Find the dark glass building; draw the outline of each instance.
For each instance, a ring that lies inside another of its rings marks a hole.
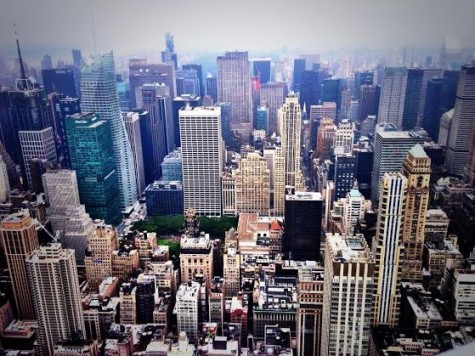
[[[310,112],[310,105],[318,105],[318,94],[319,90],[318,85],[318,73],[314,71],[309,70],[305,70],[301,72],[300,90],[299,101],[299,105],[303,111],[304,104],[308,113]]]
[[[377,115],[378,111],[379,100],[380,88],[379,86],[369,85],[362,85],[360,88],[359,111],[358,118],[360,122],[367,118],[367,116],[372,115]]]
[[[403,118],[402,124],[403,130],[409,130],[413,128],[417,125],[418,119],[418,112],[420,104],[422,84],[424,70],[420,69],[412,68],[407,69],[407,81],[405,97],[404,105]]]
[[[78,86],[78,82],[76,76],[76,70],[73,68],[58,68],[56,69],[48,69],[42,70],[42,75],[44,88],[48,94],[55,92],[61,94],[65,96],[74,97],[78,97],[79,93]]]
[[[293,78],[293,91],[298,92],[300,92],[301,88],[301,86],[302,72],[305,71],[306,66],[306,62],[305,59],[294,59]]]
[[[257,58],[253,60],[253,76],[258,76],[261,84],[265,84],[271,81],[271,62],[270,58]]]
[[[360,99],[361,87],[363,85],[373,85],[374,77],[374,72],[372,71],[367,71],[359,72],[359,71],[355,73],[355,79],[354,86],[353,95],[356,99]]]
[[[156,181],[149,185],[145,190],[147,209],[147,213],[150,217],[166,215],[180,215],[184,213],[183,187],[180,181]]]
[[[56,95],[52,97],[51,101],[54,108],[54,117],[56,132],[56,142],[58,161],[62,169],[70,169],[71,165],[65,125],[65,121],[66,117],[75,114],[80,113],[80,103],[78,98],[69,98],[71,97],[61,98],[61,95]]]
[[[340,108],[341,84],[341,80],[337,78],[332,78],[334,79],[325,79],[323,82],[322,97],[322,101],[325,102],[335,102],[337,106],[337,112]]]
[[[204,97],[205,93],[204,83],[202,71],[202,65],[200,64],[186,64],[182,66],[183,71],[184,70],[195,70],[197,74],[197,77],[199,81],[199,86],[200,90],[199,95],[200,97]]]
[[[283,252],[286,259],[298,260],[302,261],[311,260],[316,260],[320,258],[321,231],[323,204],[323,200],[320,193],[310,192],[295,192],[293,187],[286,187],[285,210],[285,216],[284,223],[285,229],[283,241]]]
[[[155,306],[155,278],[150,275],[142,274],[137,278],[136,293],[136,306],[137,320],[136,320],[138,324],[145,324],[153,322],[153,313]]]
[[[217,78],[212,76],[208,76],[206,79],[206,95],[212,97],[212,100],[214,104],[217,100]]]
[[[117,225],[121,220],[121,211],[120,194],[118,182],[118,177],[115,165],[110,127],[108,122],[100,119],[96,114],[87,113],[85,114],[75,114],[66,118],[66,131],[68,142],[72,169],[76,171],[80,198],[81,203],[85,205],[87,211],[93,219],[103,219],[110,224]]]
[[[367,149],[359,149],[355,150],[356,163],[355,172],[355,177],[358,183],[358,190],[363,194],[366,199],[371,199],[371,182],[373,166],[373,162],[374,152],[369,148]]]
[[[341,198],[345,198],[347,193],[353,188],[354,182],[356,159],[354,155],[350,154],[346,154],[342,155],[336,155],[335,159],[334,174],[334,200],[338,200]]]

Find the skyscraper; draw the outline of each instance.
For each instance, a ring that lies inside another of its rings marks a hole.
[[[0,200],[1,202],[6,201],[10,193],[10,184],[8,175],[7,166],[3,160],[2,156],[0,154]]]
[[[453,174],[462,175],[468,162],[468,156],[470,149],[470,143],[471,135],[469,134],[473,128],[475,123],[475,117],[473,113],[475,109],[475,66],[463,66],[460,73],[455,102],[454,112],[448,141],[446,157],[446,166],[449,174]]]
[[[319,96],[320,91],[319,84],[319,73],[311,70],[305,70],[301,72],[300,88],[299,95],[299,103],[302,111],[305,106],[307,112],[310,112],[310,107],[313,105],[318,105],[320,97]]]
[[[81,68],[81,109],[83,113],[92,112],[98,114],[101,120],[108,121],[110,126],[115,168],[117,174],[121,207],[125,208],[134,204],[137,199],[137,186],[135,178],[135,170],[132,150],[127,135],[120,108],[117,92],[113,54],[112,51],[100,56],[96,57],[91,65],[85,66]]]
[[[403,165],[402,173],[407,179],[407,190],[405,202],[404,217],[404,223],[402,239],[405,247],[405,254],[402,266],[402,279],[406,281],[419,282],[422,280],[422,260],[424,245],[424,233],[426,214],[428,207],[429,201],[431,161],[420,144],[416,144],[408,153]]]
[[[351,190],[354,184],[354,179],[356,168],[356,157],[349,153],[345,154],[337,154],[335,158],[334,175],[334,200],[338,200],[346,197],[347,193]]]
[[[422,126],[427,132],[429,136],[436,142],[438,142],[439,131],[441,118],[444,113],[453,108],[455,99],[455,93],[451,94],[451,89],[450,80],[443,78],[434,78],[428,82],[426,99],[424,112]]]
[[[379,97],[379,87],[372,85],[363,85],[360,87],[359,110],[358,119],[361,123],[367,116],[371,115],[375,115],[378,113]]]
[[[278,127],[280,128],[282,143],[282,149],[285,161],[285,185],[289,185],[295,187],[296,190],[303,190],[303,179],[302,172],[300,168],[301,150],[301,126],[302,122],[301,117],[301,112],[297,97],[294,93],[290,93],[287,97],[285,103],[278,111],[279,119]]]
[[[21,319],[35,319],[32,299],[26,269],[25,260],[39,245],[36,227],[38,222],[30,217],[28,209],[20,212],[9,215],[0,222],[0,230],[1,242],[3,246],[6,260],[12,281],[13,299],[15,306],[16,316]]]
[[[139,108],[136,98],[136,90],[140,90],[140,87],[144,85],[144,84],[163,83],[169,88],[170,92],[169,93],[172,101],[177,95],[176,87],[175,68],[173,64],[159,63],[161,64],[147,64],[147,59],[129,59],[129,75],[131,102],[132,109]]]
[[[417,125],[420,102],[421,99],[422,83],[424,72],[422,69],[416,68],[409,68],[407,71],[407,82],[405,95],[403,116],[402,127],[405,130],[409,130],[413,128]]]
[[[400,173],[388,172],[384,174],[382,181],[382,189],[379,200],[379,208],[376,235],[373,242],[373,254],[376,260],[375,269],[375,278],[376,288],[374,298],[374,312],[373,325],[377,326],[382,325],[393,327],[397,327],[400,310],[400,287],[402,267],[403,252],[404,248],[402,243],[403,221],[406,194],[407,192],[407,179]]]
[[[248,52],[239,52],[226,52],[224,56],[217,56],[217,78],[218,102],[229,102],[231,105],[231,124],[252,123],[252,105],[251,88],[250,73],[248,57]]]
[[[83,63],[82,55],[81,54],[81,50],[79,49],[73,49],[71,50],[73,59],[73,65],[77,67],[80,67]]]
[[[159,179],[160,166],[166,154],[170,153],[176,145],[175,138],[177,127],[173,121],[172,102],[169,88],[163,84],[160,85],[156,84],[143,84],[141,92],[142,107],[149,112],[150,117],[146,125],[146,130],[150,137],[153,155],[152,162],[145,164],[152,164],[155,174],[155,179]]]
[[[271,81],[271,58],[254,58],[253,60],[252,58],[253,68],[253,76],[258,76],[261,84],[265,84]]]
[[[384,70],[381,88],[378,117],[378,123],[382,124],[385,123],[391,123],[395,125],[400,129],[402,128],[407,81],[407,67],[386,67]]]
[[[222,153],[221,120],[221,112],[220,107],[191,107],[187,106],[179,111],[180,131],[183,165],[183,176],[184,206],[185,210],[190,208],[194,209],[198,215],[213,216],[221,216],[221,184],[220,180],[223,162]]]
[[[346,236],[327,234],[325,246],[325,266],[322,335],[322,342],[321,355],[367,355],[369,347],[370,326],[372,313],[372,299],[374,288],[374,279],[373,275],[375,264],[374,258],[362,235]]]
[[[296,92],[300,92],[301,86],[301,79],[302,73],[305,69],[306,63],[305,59],[300,58],[296,58],[295,60],[294,58],[293,77],[293,83],[292,90]]]
[[[212,98],[212,102],[215,103],[217,100],[217,78],[211,75],[208,75],[206,79],[206,95],[211,97]]]
[[[43,184],[46,200],[49,204],[46,210],[47,217],[51,222],[52,227],[55,232],[60,234],[60,239],[62,247],[66,249],[74,249],[76,260],[78,264],[83,265],[85,254],[89,240],[93,236],[94,225],[88,213],[86,213],[85,206],[80,203],[76,172],[72,170],[57,170],[47,172],[42,175]]]
[[[49,246],[36,249],[26,260],[26,266],[30,288],[32,293],[36,318],[38,322],[38,355],[52,355],[56,342],[69,339],[81,335],[85,335],[84,322],[82,311],[81,297],[74,254],[74,250],[62,249],[60,244],[54,243]]]
[[[115,166],[110,127],[108,121],[100,120],[95,114],[76,114],[66,118],[66,128],[72,168],[76,171],[77,176],[80,200],[86,207],[87,212],[95,219],[104,219],[107,223],[119,224],[121,217],[119,190],[117,172]]]
[[[137,189],[137,196],[141,195],[145,189],[145,179],[144,160],[142,146],[142,137],[140,123],[140,118],[138,112],[130,112],[126,113],[125,112],[123,117],[127,133],[127,136],[132,149],[135,170],[135,174]]]
[[[269,129],[270,133],[276,132],[277,128],[278,114],[278,109],[284,104],[287,93],[287,87],[286,83],[280,82],[274,83],[269,83],[261,85],[260,90],[260,101],[261,105],[266,105],[268,109],[269,113]]]
[[[43,80],[44,88],[48,94],[55,92],[67,96],[75,98],[79,96],[79,88],[77,88],[76,70],[73,68],[58,68],[56,69],[46,69],[42,71],[42,76]]]
[[[377,125],[375,136],[374,151],[373,172],[371,186],[371,198],[373,205],[377,205],[382,178],[386,172],[399,172],[408,152],[415,144],[424,144],[424,138],[418,133],[410,131],[398,131],[394,125]]]
[[[195,70],[196,72],[197,77],[199,81],[199,91],[197,94],[198,96],[203,97],[205,96],[205,91],[203,75],[202,70],[202,65],[200,64],[186,64],[182,66],[183,71],[184,70]]]
[[[267,162],[265,158],[252,151],[239,161],[239,168],[234,172],[235,182],[236,206],[237,213],[242,213],[246,212],[259,213],[259,215],[268,216],[270,212],[270,171],[267,167]]]
[[[320,258],[321,229],[323,208],[323,200],[320,193],[312,192],[302,192],[296,191],[292,188],[287,188],[285,199],[285,220],[284,218],[285,229],[283,241],[283,252],[286,258],[294,260],[316,260]]]
[[[200,291],[200,284],[197,282],[192,281],[180,285],[176,295],[176,304],[175,309],[177,313],[177,322],[178,330],[185,332],[188,337],[193,341],[198,335],[198,314]]]
[[[19,131],[18,133],[23,156],[24,166],[28,187],[33,190],[33,185],[31,164],[31,160],[36,159],[44,160],[51,163],[54,167],[57,161],[56,147],[55,144],[53,128],[49,127],[42,130],[24,131]]]

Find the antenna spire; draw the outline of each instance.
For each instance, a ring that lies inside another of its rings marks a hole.
[[[19,79],[27,79],[23,63],[20,47],[19,43],[17,30],[16,25],[16,23],[14,23],[14,28],[16,40],[17,48],[19,59],[20,68],[21,74],[21,78]]]

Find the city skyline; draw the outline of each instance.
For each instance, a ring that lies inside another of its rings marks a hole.
[[[343,1],[336,2],[326,1],[310,2],[299,0],[289,6],[297,9],[305,9],[292,18],[288,16],[289,4],[279,0],[272,3],[241,1],[230,16],[227,8],[215,0],[198,3],[186,0],[180,2],[144,0],[116,3],[113,9],[107,2],[82,2],[75,0],[65,3],[54,0],[43,0],[40,6],[33,7],[24,0],[12,2],[4,1],[0,18],[0,50],[7,60],[16,57],[14,22],[27,62],[48,53],[62,58],[68,56],[71,48],[81,48],[86,56],[112,50],[119,56],[152,53],[159,57],[159,51],[165,47],[164,34],[169,31],[175,38],[176,52],[203,53],[211,51],[222,52],[236,50],[257,52],[261,51],[322,52],[342,49],[387,50],[404,46],[420,48],[441,48],[444,37],[455,37],[468,46],[475,44],[472,34],[475,28],[471,16],[475,11],[475,3],[469,0],[459,0],[456,7],[443,0],[411,2],[407,0],[392,3],[367,0],[357,2]],[[140,11],[139,20],[128,26],[127,18]],[[59,10],[62,15],[51,21],[43,21]],[[447,15],[451,13],[456,22],[448,21]],[[160,16],[165,13],[178,16]],[[84,30],[78,31],[77,23]]]

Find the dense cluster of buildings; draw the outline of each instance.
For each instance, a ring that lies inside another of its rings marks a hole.
[[[331,66],[312,53],[295,58],[290,77],[284,63],[267,58],[248,59],[248,52],[228,52],[216,58],[216,75],[204,77],[202,64],[179,64],[171,33],[166,35],[166,50],[161,52],[162,63],[150,63],[145,59],[129,59],[128,81],[116,74],[113,52],[95,56],[89,65],[73,50],[74,64],[52,68],[50,56],[44,56],[41,86],[25,69],[18,44],[20,77],[9,90],[0,89],[0,346],[9,355],[245,355],[431,355],[465,347],[475,336],[475,244],[472,237],[475,213],[475,65],[466,63],[463,52],[441,53],[439,65],[411,66],[354,65],[351,71],[346,62]],[[163,232],[136,229],[138,222],[182,215],[183,229],[166,240],[180,252],[161,244]],[[200,217],[220,219],[224,216],[236,218],[237,225],[215,237],[200,227]]]

